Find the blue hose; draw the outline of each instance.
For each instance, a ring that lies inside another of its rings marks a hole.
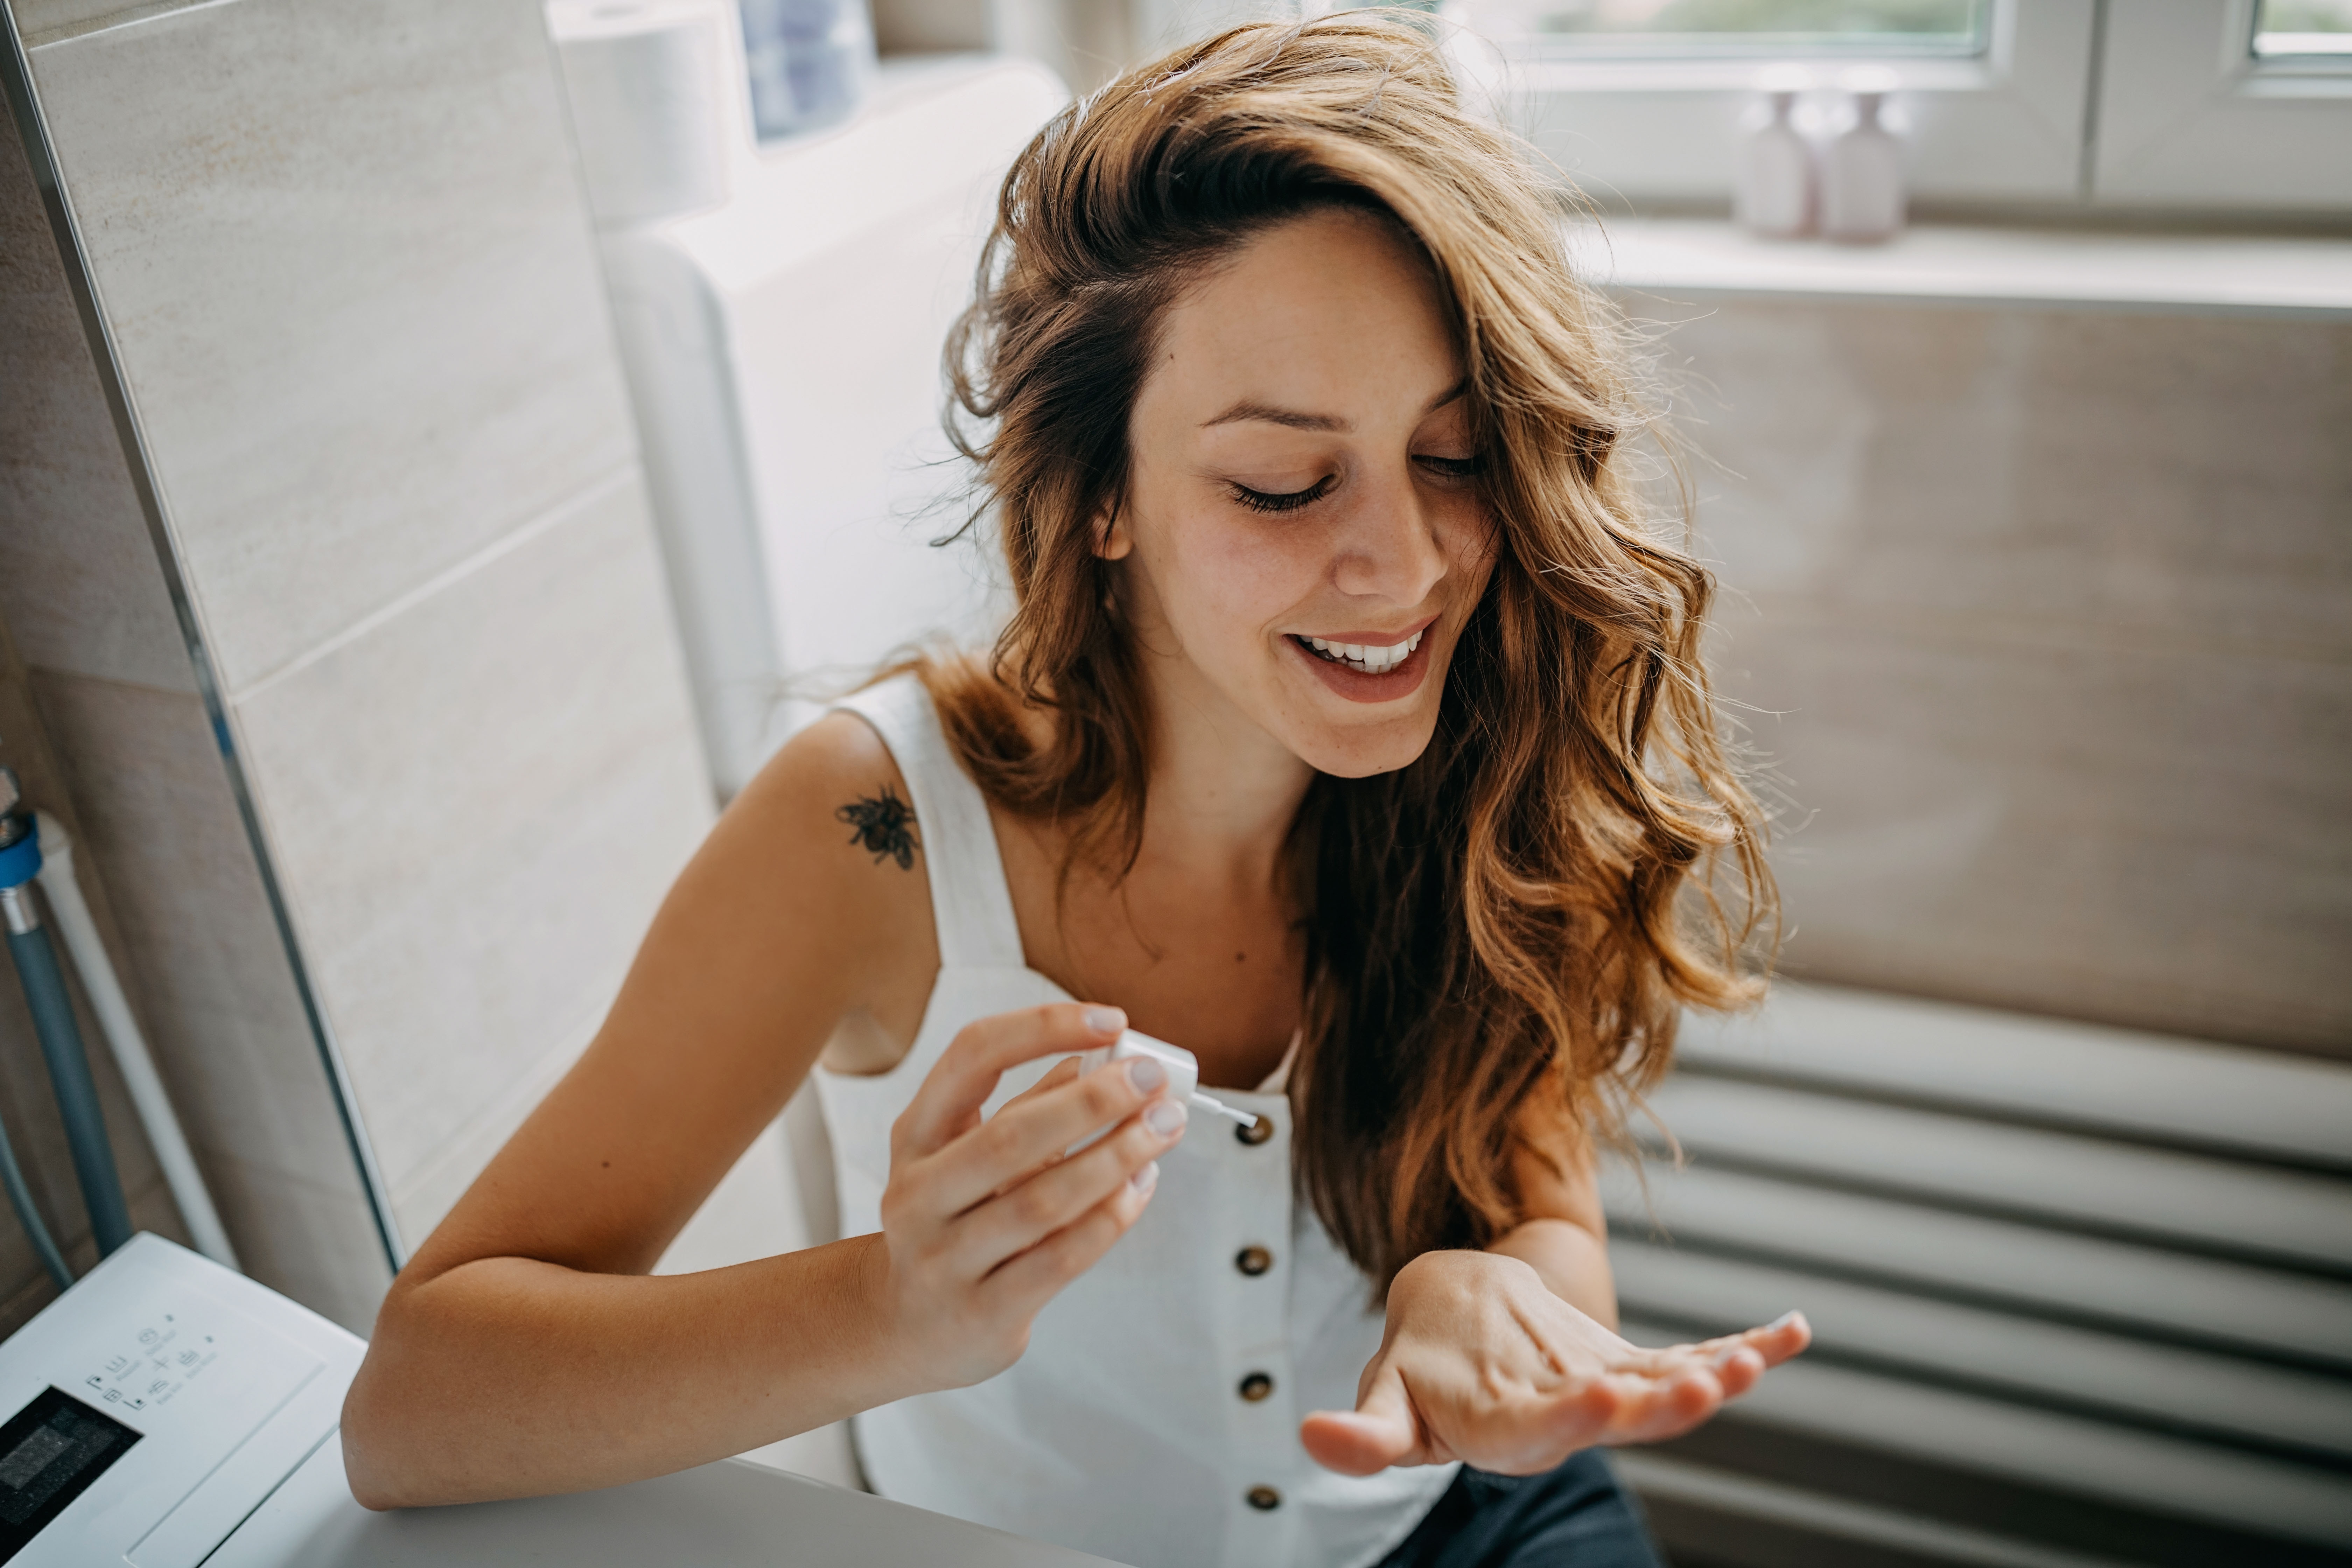
[[[64,977],[47,929],[37,926],[27,931],[10,931],[8,941],[47,1063],[100,1255],[106,1257],[131,1239],[133,1233],[103,1119],[97,1090]]]
[[[36,1204],[4,1128],[0,1126],[0,1181],[33,1247],[61,1291],[71,1286],[73,1278]],[[12,815],[0,815],[0,887],[22,900],[24,885],[39,870],[40,861],[37,841],[34,835],[19,831],[21,819]],[[14,801],[16,782],[12,771],[0,766],[0,797]]]

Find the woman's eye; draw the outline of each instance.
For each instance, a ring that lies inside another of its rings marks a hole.
[[[1439,477],[1459,479],[1474,478],[1484,471],[1485,464],[1481,458],[1454,458],[1433,456],[1422,456],[1414,460]]]
[[[1307,489],[1291,492],[1268,492],[1257,490],[1235,482],[1232,486],[1235,498],[1242,505],[1256,511],[1271,513],[1289,511],[1307,506],[1328,492],[1335,481],[1334,477],[1328,475]]]

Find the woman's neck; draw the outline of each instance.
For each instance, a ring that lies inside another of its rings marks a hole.
[[[1139,868],[1145,864],[1190,866],[1195,871],[1260,888],[1268,885],[1314,773],[1309,765],[1254,722],[1181,657],[1146,649],[1139,660],[1150,696],[1153,722],[1152,750]]]

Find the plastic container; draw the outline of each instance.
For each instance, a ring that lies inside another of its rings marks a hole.
[[[874,33],[866,0],[739,0],[754,124],[758,137],[763,142],[840,123],[854,114],[865,98],[877,66]]]

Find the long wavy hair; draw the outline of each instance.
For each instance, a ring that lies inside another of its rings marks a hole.
[[[1212,264],[1267,226],[1335,205],[1383,213],[1421,249],[1451,312],[1497,548],[1490,584],[1462,634],[1427,750],[1400,772],[1312,784],[1289,841],[1307,951],[1303,1043],[1291,1077],[1297,1181],[1335,1238],[1380,1287],[1423,1250],[1486,1245],[1522,1217],[1514,1156],[1524,1148],[1558,1167],[1583,1152],[1527,1133],[1531,1123],[1620,1137],[1626,1110],[1667,1067],[1681,1007],[1739,1005],[1761,994],[1749,953],[1774,917],[1760,812],[1727,756],[1700,655],[1711,575],[1649,518],[1623,452],[1646,425],[1629,332],[1606,302],[1573,279],[1561,247],[1559,198],[1517,145],[1467,110],[1427,24],[1359,11],[1309,23],[1242,26],[1125,75],[1059,115],[1025,149],[1005,181],[971,303],[947,344],[950,434],[973,463],[1016,601],[991,658],[920,663],[951,742],[982,790],[1009,812],[1055,823],[1077,859],[1123,878],[1140,849],[1152,716],[1097,533],[1129,483],[1129,420],[1165,307]]]

